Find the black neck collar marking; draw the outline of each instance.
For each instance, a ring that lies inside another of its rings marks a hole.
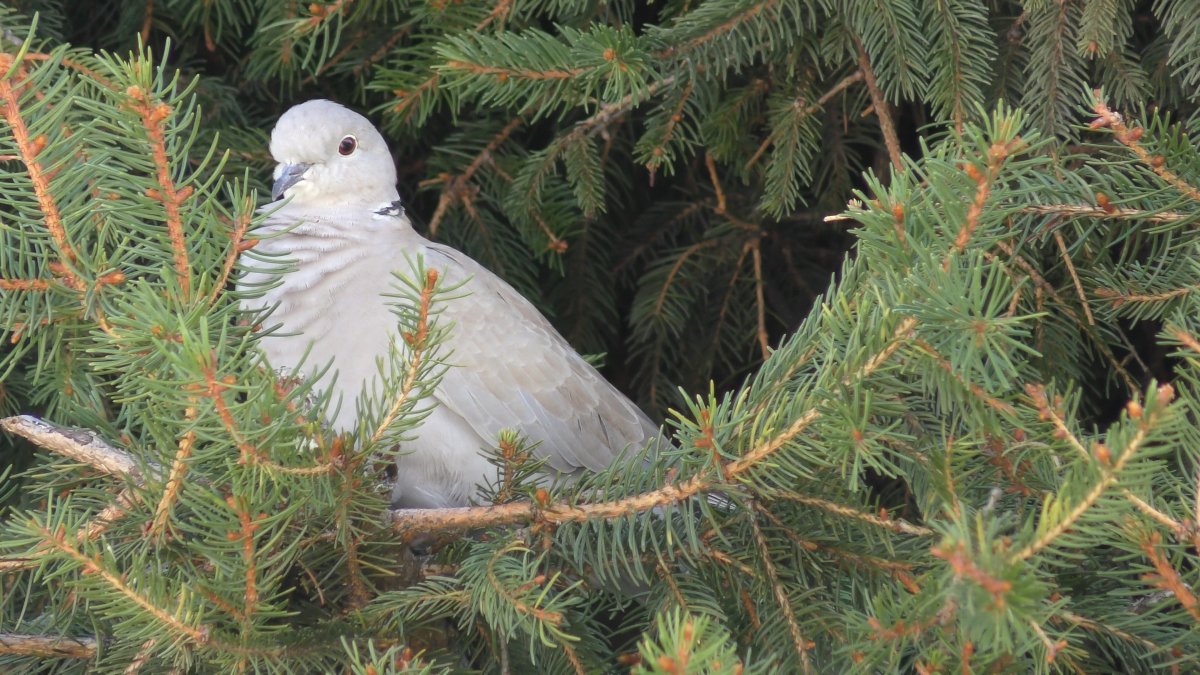
[[[384,206],[375,212],[378,215],[385,216],[400,217],[404,215],[405,211],[401,201],[397,200]]]

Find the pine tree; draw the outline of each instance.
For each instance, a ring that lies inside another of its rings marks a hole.
[[[310,4],[261,0],[63,2],[29,0],[0,7],[0,406],[0,629],[0,668],[8,672],[654,672],[1128,672],[1200,670],[1200,269],[1198,254],[1200,23],[1191,1],[713,0],[697,3],[340,0]],[[320,382],[279,379],[258,357],[256,319],[238,312],[238,255],[252,249],[269,168],[266,133],[283,108],[320,95],[372,112],[395,147],[408,206],[429,236],[463,248],[537,301],[581,351],[605,355],[608,373],[664,419],[674,447],[570,484],[540,486],[523,437],[502,433],[491,450],[497,473],[469,510],[389,511],[388,457],[419,424],[446,363],[439,309],[456,295],[425,269],[399,281],[397,320],[413,349],[394,357],[385,391],[353,435],[326,430]]]

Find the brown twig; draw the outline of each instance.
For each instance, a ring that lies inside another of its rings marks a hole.
[[[1130,633],[1121,629],[1101,623],[1066,610],[1060,610],[1056,613],[1051,615],[1051,620],[1063,621],[1077,626],[1095,634],[1110,635],[1126,642],[1137,645],[1155,652],[1168,652],[1164,646],[1142,637]],[[1187,660],[1195,663],[1198,659],[1195,655],[1182,655]]]
[[[474,32],[478,33],[494,22],[498,22],[498,29],[503,31],[504,22],[512,8],[513,4],[513,0],[498,0],[495,6],[487,16],[474,27]]]
[[[244,605],[239,614],[243,623],[243,631],[248,634],[252,628],[251,619],[257,610],[259,598],[257,575],[257,559],[255,541],[255,535],[260,526],[256,520],[266,517],[262,515],[257,517],[249,512],[248,504],[241,498],[232,495],[225,501],[237,517],[239,526],[231,535],[241,542],[243,560],[245,564],[243,597]]]
[[[1195,286],[1186,286],[1157,293],[1142,294],[1134,293],[1128,293],[1122,290],[1103,288],[1096,289],[1096,294],[1112,304],[1114,308],[1118,308],[1127,303],[1156,303],[1165,302],[1186,296],[1198,290]]]
[[[278,473],[299,476],[312,476],[330,473],[335,467],[332,461],[309,467],[295,467],[285,466],[273,461],[247,440],[237,425],[232,413],[224,398],[225,391],[236,382],[236,378],[230,375],[217,379],[218,367],[216,354],[210,351],[207,363],[201,368],[205,381],[203,385],[193,385],[193,390],[201,397],[211,400],[214,408],[227,433],[238,449],[240,454],[239,463],[255,466]]]
[[[442,67],[447,70],[465,71],[474,75],[490,75],[502,82],[517,79],[523,80],[542,81],[569,80],[577,77],[586,71],[582,68],[537,70],[518,68],[508,68],[474,63],[457,60],[449,60],[444,63]]]
[[[762,359],[765,361],[769,358],[771,353],[766,325],[766,307],[764,287],[764,280],[761,250],[761,238],[757,238],[748,243],[751,250],[755,281],[756,305],[756,335]]]
[[[431,237],[435,237],[441,221],[448,207],[454,199],[466,201],[474,198],[475,191],[468,189],[469,183],[481,167],[486,163],[492,162],[493,155],[524,122],[524,118],[518,115],[490,140],[483,150],[478,153],[461,173],[457,175],[445,174],[437,178],[421,182],[419,187],[426,187],[440,183],[444,184],[437,206],[428,228]]]
[[[143,44],[149,44],[150,33],[153,22],[153,14],[154,0],[146,0],[143,16],[143,20],[140,32],[140,37]]]
[[[53,54],[34,53],[32,52],[24,55],[24,60],[29,61],[39,61],[48,62],[58,58],[58,62],[62,65],[76,71],[110,90],[115,90],[115,85],[106,78],[78,62],[71,59],[58,57]],[[3,59],[0,55],[0,66],[3,66]]]
[[[109,475],[129,478],[140,484],[142,480],[141,469],[132,455],[111,446],[93,432],[57,426],[32,416],[25,415],[0,420],[0,428],[24,438],[41,447],[91,467]],[[139,498],[128,488],[118,494],[113,503],[101,510],[82,530],[82,540],[93,541],[104,533],[111,524],[125,515]],[[47,550],[41,549],[29,557],[15,558],[0,560],[0,572],[34,569]],[[161,469],[150,463],[147,468],[154,478],[162,474]]]
[[[81,529],[83,541],[94,541],[107,531],[111,524],[127,515],[134,504],[141,500],[130,489],[123,489],[116,497],[113,502],[100,511]],[[39,548],[24,557],[6,558],[0,560],[0,573],[25,571],[37,568],[41,559],[50,551],[45,548]]]
[[[696,243],[683,250],[676,261],[669,270],[655,301],[654,314],[660,314],[673,281],[689,258],[700,251],[717,245],[722,240],[718,239],[708,239]]]
[[[358,46],[365,34],[365,31],[359,30],[347,40],[345,40],[345,44],[340,50],[327,60],[314,72],[305,77],[301,82],[301,87],[305,87],[313,83],[332,68],[342,61],[351,51]],[[397,31],[402,35],[405,31]]]
[[[963,253],[973,236],[985,211],[992,185],[998,178],[1004,163],[1021,142],[1019,138],[1004,144],[997,142],[992,143],[987,151],[985,171],[981,172],[973,163],[967,162],[963,163],[963,170],[976,184],[975,194],[966,214],[966,218],[955,239],[951,253]],[[949,253],[943,264],[943,269],[948,269],[951,259]]]
[[[393,95],[399,100],[391,107],[394,113],[404,115],[403,119],[406,124],[410,122],[419,107],[417,103],[424,94],[436,90],[440,79],[438,74],[434,73],[412,90],[393,90]]]
[[[1074,284],[1075,289],[1082,306],[1087,322],[1091,327],[1096,324],[1080,279],[1070,256],[1063,237],[1061,233],[1056,231],[1054,235],[1055,240],[1060,250],[1063,259]]]
[[[1028,623],[1041,640],[1046,651],[1045,662],[1052,664],[1056,659],[1058,654],[1069,645],[1066,640],[1052,641],[1041,626],[1035,621],[1031,619]]]
[[[123,672],[123,675],[136,675],[140,672],[142,667],[150,660],[158,643],[157,638],[150,638],[143,643],[139,651]]]
[[[663,132],[657,144],[651,151],[652,158],[647,167],[652,176],[659,162],[666,154],[666,146],[671,142],[678,124],[682,121],[684,109],[693,90],[694,82],[689,79],[685,84],[678,101],[672,113],[668,118]]]
[[[592,116],[578,123],[570,134],[586,134],[593,135],[606,128],[611,123],[638,103],[654,95],[661,89],[672,86],[677,81],[677,76],[672,75],[648,84],[645,92],[639,94],[635,92],[624,97],[619,101],[604,105]]]
[[[903,172],[902,156],[898,137],[889,109],[886,99],[879,87],[868,56],[860,40],[855,36],[854,41],[858,54],[860,71],[862,71],[894,172]]]
[[[921,351],[936,361],[939,367],[953,378],[962,386],[988,406],[1001,413],[1011,415],[1015,413],[1015,409],[1008,403],[989,394],[978,384],[970,382],[955,370],[950,360],[939,352],[933,346],[922,340],[915,340],[914,345]]]
[[[996,609],[1001,610],[1005,607],[1007,594],[1012,590],[1012,585],[1009,581],[996,578],[977,565],[962,541],[952,544],[948,542],[931,548],[931,555],[946,561],[957,579],[966,578],[978,585],[991,596]]]
[[[0,279],[0,291],[13,292],[43,292],[49,290],[50,286],[49,280],[43,279]]]
[[[1064,310],[1067,315],[1083,332],[1094,340],[1094,345],[1119,375],[1130,392],[1138,392],[1139,384],[1115,356],[1105,341],[1098,339],[1091,328],[1062,299],[1055,288],[1045,280],[1034,266],[1016,253],[1015,247],[1010,242],[1000,241],[995,245],[1007,255],[1010,260],[1024,271],[1034,283],[1036,297],[1045,296],[1051,298]],[[991,260],[997,256],[989,252],[985,252],[985,257]],[[1038,301],[1038,310],[1042,312],[1042,302]]]
[[[705,152],[705,163],[715,194],[717,202],[716,206],[713,210],[718,214],[724,214],[726,211],[726,198],[719,179],[716,168],[714,159],[711,153]]]

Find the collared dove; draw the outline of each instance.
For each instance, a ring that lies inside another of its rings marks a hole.
[[[337,432],[355,429],[364,385],[379,381],[378,359],[388,360],[389,344],[399,336],[396,317],[387,307],[396,269],[419,256],[450,285],[462,283],[463,296],[445,301],[439,321],[450,322],[449,365],[433,396],[437,403],[410,441],[401,444],[393,503],[399,507],[426,508],[468,505],[478,485],[496,475],[480,449],[495,446],[501,429],[516,429],[537,445],[532,453],[545,459],[547,469],[564,474],[603,470],[629,445],[636,451],[654,441],[660,433],[643,412],[588,364],[532,305],[511,286],[460,251],[424,239],[413,228],[399,201],[394,163],[383,137],[365,117],[329,100],[313,100],[293,107],[281,116],[271,135],[270,152],[277,163],[272,197],[288,199],[282,206],[270,205],[255,251],[294,261],[273,287],[271,273],[244,259],[238,290],[248,293],[242,307],[253,312],[273,308],[264,325],[275,328],[259,342],[272,368],[293,371],[302,364],[308,375],[330,364],[337,375],[332,385],[328,375],[319,384],[332,389],[332,406],[342,401],[329,423]]]

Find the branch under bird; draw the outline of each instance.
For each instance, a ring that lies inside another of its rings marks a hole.
[[[404,212],[396,187],[396,167],[383,137],[366,118],[336,103],[316,99],[293,107],[282,115],[271,134],[270,151],[277,163],[272,194],[284,205],[269,204],[254,254],[286,258],[292,263],[273,286],[273,272],[244,259],[239,288],[247,311],[271,310],[266,324],[271,331],[259,341],[271,367],[310,376],[329,365],[337,378],[327,376],[318,383],[332,394],[330,425],[336,432],[353,431],[366,403],[361,394],[380,382],[379,366],[400,336],[396,317],[389,308],[395,273],[417,258],[464,295],[445,302],[439,320],[450,322],[448,369],[432,394],[436,404],[399,453],[393,505],[406,508],[437,508],[468,505],[478,487],[497,473],[482,449],[495,446],[500,430],[516,429],[530,441],[547,471],[568,475],[605,469],[628,447],[637,450],[655,441],[661,433],[642,411],[586,362],[529,301],[509,284],[461,252],[418,235]]]

